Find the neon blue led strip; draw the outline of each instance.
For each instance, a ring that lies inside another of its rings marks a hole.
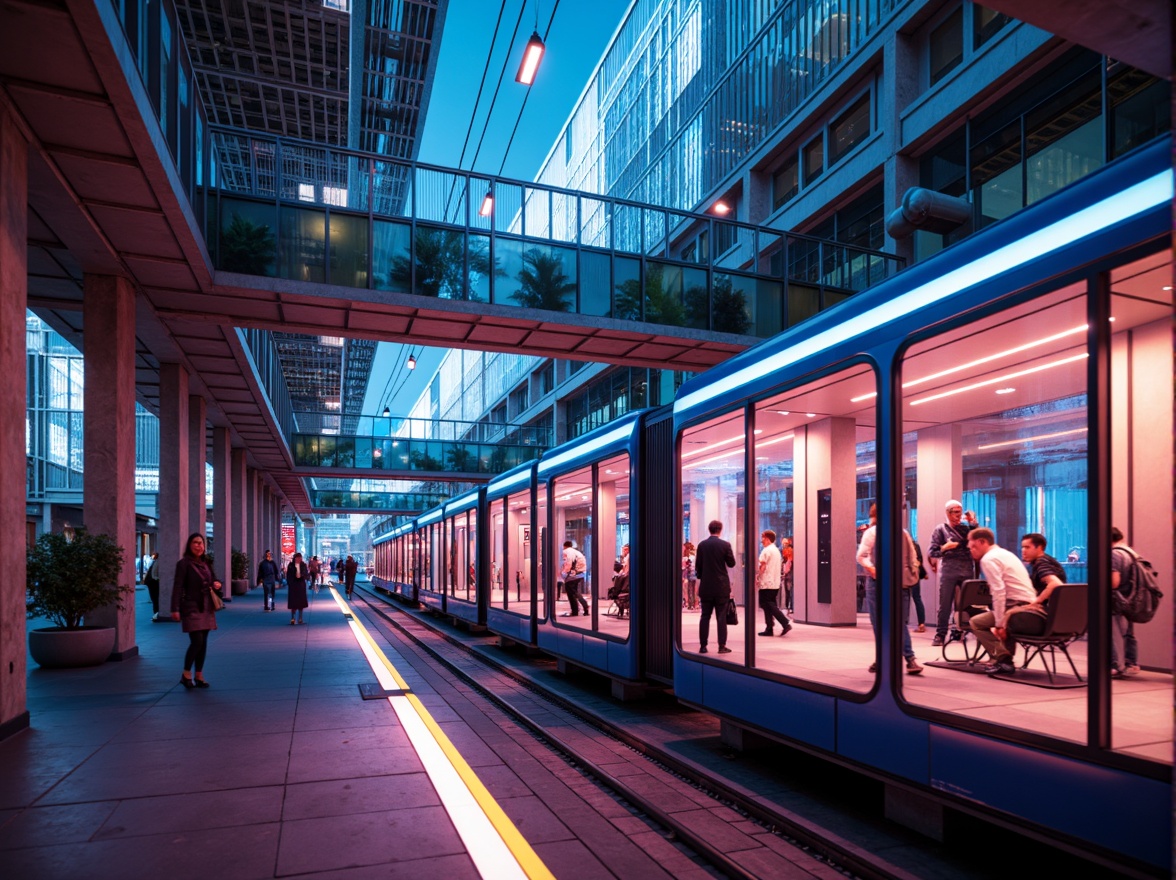
[[[957,293],[1160,205],[1173,200],[1172,172],[1165,171],[941,276],[891,300],[788,347],[676,400],[673,408],[676,416],[711,399],[819,352],[832,345],[869,332]]]
[[[593,440],[583,443],[577,444],[572,448],[541,460],[539,467],[540,473],[545,473],[572,459],[577,458],[628,438],[631,436],[633,424],[630,423],[608,432]]]

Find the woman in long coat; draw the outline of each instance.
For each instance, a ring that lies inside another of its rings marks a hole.
[[[208,633],[217,628],[215,614],[209,592],[214,589],[219,593],[222,585],[215,577],[205,558],[205,541],[201,533],[193,533],[188,539],[183,557],[177,563],[171,598],[172,619],[182,623],[182,630],[189,635],[190,644],[185,655],[181,684],[188,689],[209,687],[203,676],[203,668],[206,657]],[[189,674],[195,666],[195,681]]]
[[[286,570],[288,604],[291,614],[290,625],[303,624],[303,609],[308,608],[308,586],[309,570],[304,561],[301,553],[296,553]]]

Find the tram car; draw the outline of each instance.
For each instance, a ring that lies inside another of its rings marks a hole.
[[[1141,873],[1164,869],[1171,861],[1172,604],[1135,632],[1137,675],[1112,677],[1111,526],[1161,569],[1161,589],[1172,596],[1173,344],[1170,143],[1145,147],[685,383],[671,407],[635,413],[558,448],[386,536],[400,551],[378,550],[379,568],[399,559],[413,570],[421,603],[469,620],[478,613],[493,632],[611,677],[618,697],[634,695],[638,684],[671,686],[677,700],[718,717],[729,744],[785,743],[882,779],[888,796],[935,834],[946,808],[970,812]],[[949,501],[957,501],[1006,548],[1018,553],[1023,534],[1044,535],[1067,575],[1066,601],[1079,620],[1035,656],[1021,647],[1015,675],[990,676],[948,651],[961,629],[934,571],[918,585],[926,631],[905,614],[915,591],[902,588],[901,557],[908,537],[928,555]],[[714,522],[735,552],[730,578],[740,623],[725,628],[685,600],[683,559],[710,534]],[[558,586],[565,541],[585,556],[587,615]],[[875,579],[863,595],[857,550],[875,506]],[[766,542],[788,548],[787,576],[764,584],[758,560]],[[608,592],[626,543],[630,597],[622,614]],[[792,618],[786,636],[762,614],[762,589]]]

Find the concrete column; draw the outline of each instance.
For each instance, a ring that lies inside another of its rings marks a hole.
[[[252,547],[257,548],[259,553],[264,553],[265,547],[262,542],[259,526],[259,513],[257,472],[251,468],[246,468],[246,504],[249,540]]]
[[[856,425],[852,418],[831,418],[818,421],[796,431],[794,443],[794,522],[804,524],[803,539],[799,529],[793,541],[799,570],[794,571],[794,606],[797,619],[825,625],[856,625],[856,549],[855,516],[856,494]],[[818,541],[819,509],[818,493],[831,489],[829,571],[832,593],[829,602],[820,601],[818,594],[818,574],[821,556]]]
[[[232,449],[230,461],[231,480],[230,484],[232,512],[232,543],[250,554],[253,571],[249,573],[250,582],[258,564],[262,557],[249,538],[247,516],[246,474],[246,449]]]
[[[206,451],[206,425],[207,413],[205,400],[200,395],[188,395],[188,477],[189,481],[188,518],[191,531],[205,536],[207,544]],[[215,572],[218,577],[222,577],[223,560],[218,552],[216,558]]]
[[[192,528],[189,522],[189,470],[188,466],[189,444],[188,394],[189,380],[187,371],[181,364],[160,364],[160,456],[157,517],[160,581],[160,618],[170,620],[170,603],[176,566],[184,551],[184,543]]]
[[[930,537],[936,526],[946,520],[945,505],[948,500],[961,499],[963,487],[962,462],[962,428],[957,423],[918,429],[917,438],[918,484],[917,488],[918,532],[917,538],[926,556],[929,551]],[[936,620],[939,603],[939,575],[928,568],[929,578],[922,592],[928,622]]]
[[[5,575],[0,581],[0,739],[28,727],[25,590],[26,570],[26,484],[25,423],[17,414],[26,412],[26,361],[25,310],[27,302],[27,145],[7,107],[0,100],[0,411],[9,416],[0,420],[0,510],[0,559],[5,560]]]
[[[120,584],[134,586],[137,554],[135,519],[135,291],[128,279],[111,276],[85,275],[84,283],[83,318],[84,326],[84,421],[85,455],[83,517],[87,529],[93,534],[106,533],[125,551]],[[116,638],[112,659],[122,659],[136,655],[134,593],[87,616],[85,624],[115,627]]]
[[[880,102],[878,123],[888,146],[886,152],[888,158],[884,165],[884,211],[887,216],[901,204],[902,198],[908,189],[919,185],[918,161],[903,152],[902,113],[920,95],[922,70],[925,63],[918,40],[908,35],[895,33],[887,40],[883,54],[883,82],[892,84],[889,90],[884,84],[877,94],[893,94],[895,100]],[[914,262],[914,235],[901,239],[887,237],[883,248],[910,262]]]
[[[233,549],[244,549],[234,541],[233,516],[231,497],[231,442],[228,427],[213,427],[214,509],[214,531],[218,553],[224,553],[223,573],[221,573],[223,597],[231,602],[232,590],[232,577],[231,554]]]

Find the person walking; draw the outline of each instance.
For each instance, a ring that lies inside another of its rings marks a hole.
[[[317,555],[312,555],[308,564],[309,578],[311,586],[317,594],[318,590],[318,582],[320,571],[320,564]]]
[[[352,598],[358,566],[356,561],[353,556],[348,555],[343,566],[343,578],[345,582],[346,595],[348,599]]]
[[[572,541],[568,540],[563,544],[561,569],[559,575],[559,580],[563,582],[570,606],[570,611],[562,613],[562,617],[579,616],[581,604],[584,609],[584,615],[589,613],[587,601],[581,596],[580,591],[583,587],[586,570],[586,558],[579,550],[575,548]]]
[[[160,587],[158,553],[151,554],[151,561],[144,579],[144,583],[147,588],[153,611],[152,621],[159,620],[159,609]]]
[[[699,626],[699,653],[708,653],[709,627],[711,616],[715,614],[718,642],[718,653],[730,653],[732,649],[726,648],[727,633],[726,606],[731,597],[731,587],[727,569],[735,567],[736,562],[731,544],[719,537],[724,526],[719,520],[713,520],[708,525],[709,536],[698,544],[696,554],[696,565],[699,582],[699,598],[701,605],[701,614]]]
[[[205,539],[201,533],[193,533],[188,538],[184,553],[176,567],[171,599],[171,618],[182,623],[182,631],[189,635],[189,645],[185,655],[180,683],[187,689],[208,688],[210,684],[204,679],[203,670],[207,653],[208,634],[217,627],[210,591],[219,591],[222,585],[215,577],[205,555]]]
[[[273,560],[272,551],[266,550],[262,561],[258,564],[257,581],[258,586],[263,588],[263,611],[274,611],[274,606],[276,585],[280,577],[280,571],[277,563]]]
[[[791,621],[783,614],[778,605],[779,594],[783,576],[782,567],[783,562],[781,552],[775,545],[776,533],[769,529],[761,533],[761,543],[763,548],[759,556],[756,577],[759,604],[764,613],[765,629],[760,635],[772,637],[774,621],[779,621],[781,628],[781,636],[787,635],[792,627]]]
[[[291,612],[290,625],[303,624],[303,610],[308,607],[308,586],[309,570],[300,552],[296,552],[292,560],[287,567],[286,574],[288,608]]]

